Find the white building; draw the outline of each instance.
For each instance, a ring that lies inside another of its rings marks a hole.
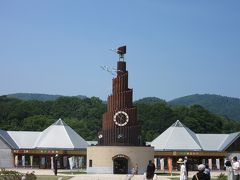
[[[70,127],[60,119],[41,132],[25,131],[8,131],[0,130],[0,167],[25,167],[48,168],[53,168],[53,160],[55,155],[59,154],[58,165],[59,168],[69,168],[69,162],[67,158],[74,157],[74,163],[76,168],[86,168],[87,147],[96,145],[96,141],[91,141],[87,142]],[[176,161],[180,158],[187,156],[190,163],[190,169],[196,169],[198,163],[208,163],[212,169],[224,169],[224,159],[237,155],[240,159],[240,132],[228,134],[196,134],[178,120],[176,122],[151,142],[148,144],[154,147],[154,154],[156,166],[161,169],[168,169],[170,162],[174,170],[177,168]]]
[[[0,167],[30,167],[49,168],[53,168],[53,160],[55,155],[58,154],[58,168],[69,168],[68,157],[75,157],[75,165],[81,167],[85,166],[86,152],[86,148],[90,145],[70,127],[60,119],[41,132],[25,131],[6,131],[0,130]]]

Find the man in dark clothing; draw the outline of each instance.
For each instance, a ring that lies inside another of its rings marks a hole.
[[[148,167],[152,169],[151,170],[153,171],[154,174],[156,167],[155,169],[155,165],[150,159]]]
[[[201,164],[198,166],[198,170],[199,172],[193,176],[192,180],[210,180],[210,176],[208,176],[208,175],[204,173],[205,167],[205,165]]]
[[[58,168],[57,169],[58,158],[58,154],[56,154],[54,158],[54,172],[55,176],[57,176],[57,172]]]
[[[189,165],[187,156],[185,156],[184,159],[184,163],[186,170],[187,174],[187,178],[188,176]]]
[[[155,170],[155,164],[150,160],[148,165],[147,168],[146,177],[149,179],[153,178]]]

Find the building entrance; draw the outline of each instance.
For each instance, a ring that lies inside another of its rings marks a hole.
[[[122,157],[117,157],[119,158],[115,158],[113,161],[113,170],[114,174],[127,174],[128,172],[128,160],[126,158]]]

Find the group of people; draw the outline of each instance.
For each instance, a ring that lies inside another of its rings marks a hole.
[[[207,164],[206,165],[202,164],[201,164],[199,165],[198,166],[198,171],[192,178],[192,180],[209,180],[211,179],[210,170]],[[180,180],[187,180],[188,178],[188,174],[189,164],[187,158],[188,157],[184,157],[184,161],[181,157],[177,162],[179,165],[180,163]]]
[[[228,180],[239,180],[240,176],[240,163],[235,155],[232,159],[232,161],[228,160],[225,163],[226,168],[228,172]]]
[[[211,178],[210,170],[208,164],[202,164],[198,165],[198,171],[197,173],[193,175],[192,180],[210,180]],[[232,162],[226,162],[225,165],[229,168],[229,172],[233,172],[232,174],[232,178],[228,179],[229,180],[240,180],[239,178],[240,176],[240,162],[237,161],[237,157],[233,157],[233,158]],[[184,157],[184,159],[180,158],[179,159],[177,162],[179,164],[180,168],[180,180],[188,180],[188,175],[189,163],[187,157]],[[143,180],[156,180],[158,179],[156,174],[155,173],[155,164],[151,161],[150,160],[145,173],[144,172],[144,176]],[[133,175],[138,173],[138,167],[137,164],[132,173],[132,176],[128,179],[130,179],[134,176]]]

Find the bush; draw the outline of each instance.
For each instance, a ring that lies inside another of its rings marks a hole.
[[[218,177],[217,175],[217,180],[227,180],[227,176],[223,173],[221,173]]]
[[[34,171],[29,174],[28,172],[25,176],[26,178],[26,180],[36,180],[37,178],[35,174],[34,175]]]
[[[10,171],[3,169],[1,169],[0,174],[0,179],[3,180],[21,180],[21,178],[23,174],[20,173],[16,171]]]
[[[30,174],[28,173],[25,175],[19,172],[10,170],[9,172],[9,170],[1,169],[0,174],[0,180],[21,180],[23,176],[25,176],[25,180],[35,180],[37,179],[35,174],[33,173],[35,172],[31,172]]]

